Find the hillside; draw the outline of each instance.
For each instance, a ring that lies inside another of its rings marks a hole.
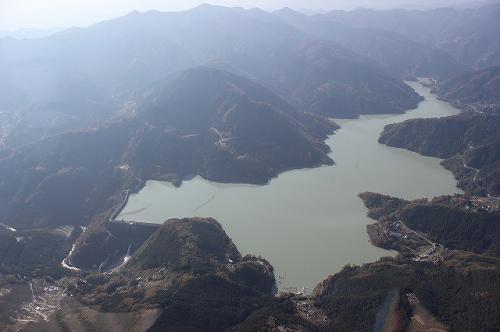
[[[10,228],[8,230],[4,224],[0,225],[0,249],[2,253],[0,256],[0,274],[4,273],[13,274],[28,275],[36,277],[46,277],[59,278],[65,274],[65,272],[60,263],[70,250],[71,244],[81,233],[81,228],[65,227],[49,229],[34,229],[23,231]]]
[[[69,29],[46,38],[24,40],[0,39],[2,84],[5,89],[5,98],[0,98],[0,108],[5,109],[12,119],[5,124],[7,130],[4,145],[18,146],[69,130],[92,127],[104,122],[128,117],[141,111],[134,106],[161,81],[167,80],[190,68],[205,65],[221,68],[257,81],[266,86],[302,111],[310,111],[336,117],[355,117],[364,113],[399,113],[416,106],[420,97],[400,81],[390,77],[368,59],[353,52],[334,42],[318,40],[277,19],[271,20],[254,15],[254,11],[204,5],[191,10],[176,13],[150,12],[143,13],[135,12],[125,16],[96,24],[84,29],[80,28]]]
[[[420,264],[402,259],[384,258],[377,262],[358,266],[347,266],[340,272],[321,283],[316,289],[315,299],[318,306],[326,311],[329,317],[335,318],[335,323],[331,327],[330,331],[370,331],[375,326],[393,326],[409,331],[472,331],[486,331],[498,329],[498,322],[494,317],[498,317],[498,307],[493,303],[498,303],[499,283],[494,281],[499,277],[498,260],[464,253],[450,254],[445,262],[438,265]]]
[[[438,82],[438,83],[432,90],[442,99],[452,103],[458,107],[467,110],[489,114],[500,115],[500,67],[490,67],[480,70],[467,72]]]
[[[194,219],[192,220],[172,220],[166,223],[146,240],[144,244],[132,255],[131,259],[127,265],[127,269],[131,269],[144,270],[167,266],[174,270],[209,270],[213,268],[219,268],[230,261],[237,261],[241,259],[240,255],[235,246],[219,224],[214,219]]]
[[[429,201],[425,200],[406,201],[391,197],[373,193],[364,193],[359,195],[369,210],[368,216],[382,223],[400,221],[409,228],[425,234],[431,240],[449,249],[466,251],[500,258],[500,223],[498,205],[495,198],[485,198],[477,197],[469,198],[461,196],[449,197],[437,197]],[[396,250],[401,249],[396,246]]]
[[[125,327],[131,331],[161,331],[167,329],[201,331],[218,331],[226,329],[241,331],[284,329],[303,331],[320,331],[371,330],[373,326],[392,324],[413,330],[420,328],[449,328],[459,331],[498,329],[498,322],[491,317],[497,317],[498,289],[498,259],[454,249],[463,244],[464,237],[475,238],[475,234],[466,229],[458,242],[448,244],[450,249],[437,264],[416,262],[404,254],[396,258],[388,258],[358,267],[349,266],[319,284],[311,298],[286,295],[275,297],[271,295],[274,283],[273,268],[265,260],[251,256],[242,257],[219,224],[214,219],[194,218],[169,220],[157,229],[132,256],[125,265],[111,273],[80,273],[74,278],[70,274],[56,281],[32,279],[38,298],[57,305],[51,309],[40,303],[39,312],[50,314],[49,319],[32,322],[25,326],[25,331],[79,329],[83,323],[88,328],[99,328],[106,331]],[[435,199],[430,204],[423,201],[408,202],[376,194],[364,194],[365,203],[372,209],[377,209],[381,220],[401,210],[398,214],[411,227],[435,236],[438,241],[449,241],[465,228],[459,226],[452,232],[440,232],[442,221],[455,224],[475,222],[475,218],[456,218],[457,213],[471,216],[477,212],[467,210],[461,197],[446,197]],[[14,276],[4,280],[0,269],[0,286],[7,287],[20,296],[22,281],[12,285]],[[316,312],[324,312],[327,318],[318,322],[304,310],[301,303],[309,303]],[[7,319],[14,312],[9,307],[0,320],[0,326],[9,327],[12,321]],[[486,220],[490,215],[483,214],[487,226],[499,219]],[[409,214],[416,206],[425,209],[416,214]],[[481,226],[477,229],[493,235],[491,230]],[[434,213],[445,208],[455,212]],[[61,290],[72,296],[62,296]]]
[[[311,7],[297,12],[288,8],[272,12],[207,4],[179,12],[137,11],[98,23],[46,34],[35,31],[19,31],[37,38],[13,38],[14,34],[0,31],[0,332],[175,331],[209,332],[433,331],[500,332],[500,4],[497,0],[430,10],[392,10],[312,11],[319,3],[301,1]],[[427,193],[452,189],[431,163],[412,161],[417,156],[377,145],[374,136],[395,118],[413,119],[386,126],[378,143],[442,159],[442,165],[453,173],[465,194],[409,200],[368,192],[357,195],[359,188],[375,186],[408,194],[425,191],[427,187],[410,188],[412,183],[434,179]],[[453,117],[416,119],[417,113],[429,117],[439,104],[420,102],[429,94],[404,81],[418,81],[463,112]],[[13,2],[7,6],[16,14],[1,25],[43,24],[27,20],[25,6]],[[43,20],[76,20],[55,5],[36,14]],[[117,2],[110,4],[86,4],[96,16],[131,7]],[[224,220],[228,232],[212,216],[190,216],[210,213]],[[150,1],[135,6],[148,9],[156,5]],[[404,0],[383,0],[387,3],[403,5]],[[253,248],[271,259],[248,253]],[[411,174],[395,174],[405,166]],[[157,1],[157,7],[176,6]]]
[[[424,155],[446,159],[442,164],[452,172],[459,181],[459,186],[470,193],[485,195],[496,195],[500,193],[500,162],[498,155],[500,144],[500,118],[496,116],[490,116],[475,113],[437,119],[416,119],[386,126],[378,141],[390,146],[408,149]]]
[[[377,262],[359,266],[349,266],[319,284],[315,291],[316,304],[325,310],[329,316],[336,319],[333,330],[371,330],[372,326],[383,327],[394,326],[407,331],[435,330],[470,331],[485,331],[498,329],[497,310],[499,284],[497,280],[500,272],[498,262],[500,238],[498,218],[498,205],[491,212],[482,209],[490,204],[483,198],[466,199],[462,196],[436,198],[430,201],[424,199],[411,202],[375,193],[364,193],[359,195],[369,209],[369,215],[378,222],[368,227],[391,243],[392,248],[401,252],[396,258],[384,258]],[[425,237],[435,242],[431,249]],[[400,232],[407,235],[403,237],[397,236]],[[370,234],[373,243],[376,236]]]
[[[346,118],[355,118],[362,114],[398,114],[417,107],[422,98],[408,86],[397,79],[391,78],[376,67],[369,66],[358,60],[356,55],[337,44],[329,42],[305,42],[288,51],[293,55],[290,61],[282,63],[284,67],[277,77],[285,83],[285,87],[289,86],[284,96],[289,96],[291,102],[299,108],[329,117]],[[274,78],[270,84],[278,85]]]
[[[0,172],[1,220],[16,227],[49,226],[73,224],[86,225],[100,214],[111,208],[117,201],[120,190],[138,190],[147,179],[167,180],[179,185],[185,177],[198,174],[210,180],[221,182],[265,183],[282,172],[290,169],[312,167],[333,163],[328,156],[329,147],[322,141],[337,128],[335,124],[319,116],[300,112],[268,90],[248,80],[223,71],[201,67],[186,72],[168,83],[170,87],[165,90],[162,83],[147,99],[143,112],[133,119],[113,123],[91,130],[72,132],[48,138],[12,151],[0,160]]]
[[[57,307],[49,319],[28,323],[24,331],[80,329],[82,324],[91,329],[110,330],[123,327],[131,331],[162,331],[166,330],[219,331],[236,326],[250,330],[264,326],[271,317],[283,328],[296,327],[306,328],[311,325],[300,317],[290,300],[286,298],[276,298],[272,296],[275,282],[272,266],[263,259],[250,256],[242,257],[219,223],[212,219],[195,218],[168,220],[151,235],[124,266],[111,273],[85,273],[76,278],[69,276],[57,282],[57,287],[71,295],[59,298]],[[6,321],[0,320],[0,326],[5,326]],[[46,294],[42,292],[38,297],[45,298]]]

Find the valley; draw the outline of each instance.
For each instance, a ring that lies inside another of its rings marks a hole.
[[[92,331],[171,332],[324,332],[366,331],[383,332],[500,331],[500,77],[499,0],[455,4],[445,0],[433,0],[433,9],[420,9],[420,0],[391,1],[393,9],[313,10],[313,1],[306,2],[308,9],[260,9],[254,0],[243,0],[244,7],[224,7],[211,3],[184,10],[160,11],[151,0],[126,15],[128,3],[86,3],[95,19],[92,24],[29,36],[0,32],[0,330],[8,332],[87,332]],[[120,14],[97,20],[97,13],[106,6],[120,7]],[[18,11],[0,21],[1,25],[24,21]],[[65,17],[64,10],[52,8],[50,21]],[[20,0],[0,10],[0,14],[23,7]],[[161,2],[164,10],[177,1]]]
[[[327,142],[336,165],[304,170],[295,170],[284,173],[264,186],[229,184],[218,184],[198,177],[184,182],[179,189],[168,183],[149,181],[139,193],[130,195],[128,203],[117,219],[160,223],[167,218],[174,218],[198,216],[212,216],[217,219],[242,251],[261,255],[270,261],[276,270],[280,289],[300,289],[304,286],[309,293],[324,276],[341,269],[345,265],[350,263],[359,264],[376,260],[392,253],[373,247],[368,241],[364,227],[370,222],[361,201],[357,197],[358,192],[375,191],[410,199],[460,193],[451,174],[442,167],[439,159],[422,157],[414,153],[384,146],[377,142],[378,135],[386,124],[413,118],[427,118],[456,115],[459,111],[438,100],[429,90],[418,83],[408,83],[425,99],[418,108],[402,115],[363,116],[358,120],[335,120],[342,126]]]

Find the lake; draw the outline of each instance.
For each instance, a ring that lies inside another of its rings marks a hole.
[[[337,120],[341,128],[327,140],[337,165],[285,172],[265,186],[233,184],[217,184],[198,177],[185,182],[179,189],[168,183],[148,181],[143,189],[129,198],[128,204],[117,219],[160,223],[170,218],[201,216],[210,216],[218,220],[243,254],[250,253],[263,256],[274,266],[280,289],[288,287],[304,287],[310,291],[319,282],[348,264],[360,264],[370,262],[395,253],[377,248],[370,244],[365,226],[373,221],[366,217],[367,210],[356,194],[367,191],[371,191],[410,199],[460,193],[452,174],[442,167],[439,159],[426,157],[405,150],[388,147],[377,142],[379,135],[386,124],[395,123],[414,118],[442,117],[457,114],[458,110],[439,100],[424,86],[410,81],[409,85],[425,98],[418,108],[401,115],[364,116],[354,120]]]

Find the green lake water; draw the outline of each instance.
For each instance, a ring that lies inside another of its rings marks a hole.
[[[160,223],[170,218],[201,216],[213,217],[218,220],[243,254],[251,253],[262,256],[271,262],[280,281],[279,288],[292,287],[305,287],[310,291],[319,282],[348,264],[360,264],[374,261],[381,257],[395,254],[370,245],[365,226],[372,221],[366,217],[367,210],[356,194],[371,191],[410,199],[460,193],[452,174],[441,166],[439,159],[426,157],[405,150],[388,147],[377,142],[379,135],[386,124],[395,123],[414,118],[442,117],[457,114],[457,110],[446,103],[438,100],[428,89],[417,83],[407,83],[426,99],[417,108],[401,115],[364,116],[355,120],[337,120],[342,127],[326,141],[331,148],[335,165],[285,172],[265,186],[233,184],[217,184],[198,177],[185,182],[179,189],[168,183],[149,181],[139,193],[131,196],[127,205],[117,219]]]

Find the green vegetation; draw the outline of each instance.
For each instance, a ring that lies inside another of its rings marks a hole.
[[[398,214],[407,226],[413,229],[418,230],[431,235],[432,239],[448,248],[464,250],[500,257],[500,213],[491,214],[466,211],[453,207],[441,205],[423,205],[413,204],[400,210]]]

